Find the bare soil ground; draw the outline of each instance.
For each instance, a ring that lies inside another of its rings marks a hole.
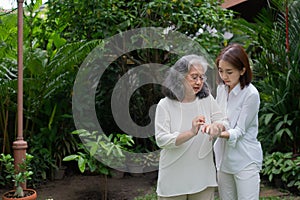
[[[125,174],[124,178],[114,178],[110,177],[106,179],[102,176],[96,175],[75,175],[65,176],[63,179],[59,180],[50,181],[45,184],[40,186],[36,189],[38,196],[38,200],[103,200],[105,193],[109,200],[132,200],[138,196],[143,196],[148,193],[152,193],[155,189],[157,174],[155,171],[150,173],[146,173],[139,176],[134,176],[129,174]],[[290,197],[290,194],[288,192],[266,186],[262,182],[261,187],[261,197],[283,197],[283,199],[300,200],[300,197]],[[0,193],[3,194],[5,191],[0,189]],[[105,184],[107,187],[107,194],[105,191]]]
[[[61,180],[56,180],[40,187],[37,191],[39,199],[43,200],[47,199],[60,200],[103,200],[105,193],[105,184],[107,187],[106,193],[109,200],[133,200],[136,196],[144,195],[153,191],[155,183],[154,182],[154,178],[155,178],[153,174],[147,174],[139,176],[132,176],[127,174],[122,178],[107,178],[107,180],[102,176],[92,176],[74,175],[69,177],[65,177]]]

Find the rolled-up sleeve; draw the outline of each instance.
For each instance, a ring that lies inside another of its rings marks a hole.
[[[238,126],[237,128],[228,130],[229,135],[228,144],[229,146],[234,147],[236,146],[237,139],[241,136],[243,131],[241,130],[239,130]]]
[[[176,139],[179,134],[179,132],[172,132],[171,134],[170,123],[170,114],[166,108],[161,104],[159,103],[157,106],[156,110],[155,119],[155,136],[157,145],[161,148],[177,148],[176,144],[175,146]]]

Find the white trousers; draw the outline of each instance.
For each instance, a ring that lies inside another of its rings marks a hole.
[[[259,168],[256,164],[253,163],[248,166],[238,173],[236,174],[230,174],[219,171],[218,171],[217,175],[218,179],[218,187],[219,195],[221,200],[259,200],[260,181]]]

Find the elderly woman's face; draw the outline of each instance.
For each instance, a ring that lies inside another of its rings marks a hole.
[[[195,95],[202,89],[203,85],[206,80],[206,77],[203,69],[201,65],[193,65],[190,69],[188,73],[185,78],[186,82],[185,80],[186,93],[188,93],[188,95],[194,94]]]

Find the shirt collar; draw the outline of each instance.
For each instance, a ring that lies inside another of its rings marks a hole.
[[[232,90],[231,93],[235,95],[235,96],[241,91],[241,87],[239,82]],[[229,90],[229,87],[227,86],[225,86],[227,91]]]

